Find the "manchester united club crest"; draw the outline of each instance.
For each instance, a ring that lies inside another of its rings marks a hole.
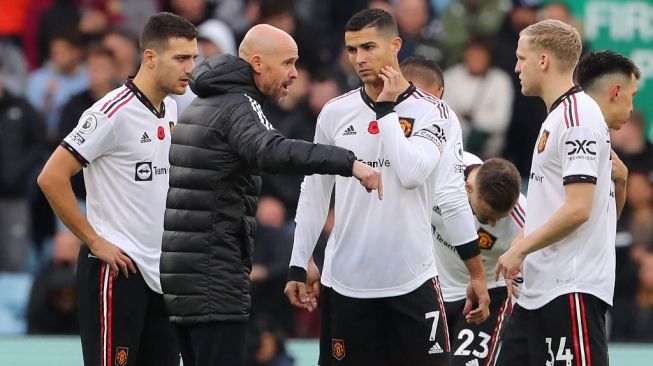
[[[412,118],[403,117],[399,117],[399,122],[406,137],[410,137],[412,133],[414,123],[414,119]]]
[[[333,339],[332,342],[332,346],[333,354],[334,358],[335,358],[340,361],[341,360],[345,357],[345,345],[343,340],[339,339]]]
[[[116,352],[115,361],[115,365],[118,366],[124,366],[127,364],[128,358],[128,347],[117,347]]]
[[[542,153],[544,151],[546,144],[548,140],[549,135],[549,131],[545,130],[543,130],[543,131],[538,142],[537,149],[538,153]]]
[[[479,245],[480,249],[483,249],[488,250],[492,248],[495,243],[497,239],[497,238],[482,228],[478,228]]]

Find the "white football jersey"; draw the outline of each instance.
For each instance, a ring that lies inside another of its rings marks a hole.
[[[322,276],[323,284],[346,296],[360,298],[372,298],[396,296],[409,293],[437,274],[432,248],[430,225],[430,213],[438,179],[445,166],[454,170],[454,158],[455,138],[460,132],[459,122],[444,102],[412,86],[398,98],[395,111],[377,121],[372,102],[362,87],[330,101],[323,109],[318,119],[315,142],[339,146],[353,151],[359,160],[381,171],[385,197],[380,201],[376,193],[367,193],[355,178],[315,175],[305,177],[297,211],[294,244],[290,265],[306,268],[326,218],[332,191],[335,183],[335,224],[327,245]],[[473,240],[476,235],[470,213],[471,229],[464,239]]]
[[[159,265],[161,250],[166,196],[168,188],[170,167],[168,157],[171,141],[171,132],[177,120],[176,104],[171,98],[165,97],[160,114],[130,80],[123,86],[109,93],[84,112],[77,126],[62,142],[62,146],[72,153],[82,164],[87,194],[86,202],[88,220],[98,234],[124,251],[137,265],[149,287],[154,291],[161,293]]]
[[[459,229],[454,226],[452,230],[444,223],[437,200],[432,210],[431,221],[433,232],[434,250],[444,301],[449,302],[457,301],[465,298],[470,277],[467,269],[451,241],[449,232]],[[526,199],[521,193],[518,202],[509,215],[497,221],[494,227],[482,224],[478,220],[474,220],[478,233],[479,241],[488,289],[505,286],[505,283],[501,277],[498,281],[494,280],[495,267],[499,256],[509,249],[513,239],[517,236],[524,226]],[[471,153],[464,152],[463,163],[466,168],[471,165],[481,165],[483,161]]]
[[[596,102],[578,87],[574,87],[557,100],[541,127],[533,154],[528,195],[528,206],[526,215],[525,236],[529,235],[549,220],[556,210],[562,206],[566,199],[565,184],[581,182],[595,184],[595,191],[589,220],[562,240],[526,256],[523,267],[524,282],[518,304],[527,309],[538,309],[556,297],[567,293],[580,292],[594,295],[607,303],[612,304],[615,280],[615,232],[616,212],[611,181],[610,138],[609,131],[601,111]]]

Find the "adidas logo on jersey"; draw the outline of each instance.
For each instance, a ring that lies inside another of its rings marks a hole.
[[[144,132],[140,141],[140,143],[144,143],[151,142],[151,140],[150,138],[146,132]]]
[[[474,359],[474,360],[469,361],[465,363],[465,366],[479,366],[479,363],[478,359]]]
[[[436,342],[430,349],[428,353],[431,354],[438,354],[443,353],[443,349],[440,346],[438,342]]]
[[[343,132],[343,136],[354,135],[356,134],[356,132],[352,125],[351,125]]]

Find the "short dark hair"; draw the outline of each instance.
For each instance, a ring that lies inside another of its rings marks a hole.
[[[491,158],[484,162],[478,169],[474,186],[478,191],[479,197],[483,200],[494,210],[501,213],[506,212],[512,209],[518,200],[520,192],[520,184],[521,180],[520,175],[516,167],[510,162],[501,158]]]
[[[345,26],[345,32],[355,31],[359,31],[365,28],[373,27],[380,32],[390,32],[395,36],[399,34],[396,22],[395,21],[391,14],[381,9],[375,8],[373,9],[365,9],[360,11],[351,17],[347,22]]]
[[[112,60],[112,62],[115,58],[114,53],[109,49],[97,43],[92,43],[88,48],[87,54],[87,58],[89,58],[95,56],[105,57]]]
[[[80,31],[73,27],[64,27],[54,31],[49,37],[50,44],[56,40],[63,41],[69,44],[75,48],[84,49],[86,45],[86,39]]]
[[[169,39],[175,37],[185,38],[189,40],[197,38],[198,33],[196,27],[183,17],[167,12],[160,12],[150,17],[148,21],[144,27],[140,37],[139,43],[141,51],[148,49],[156,49],[160,50],[166,47]]]
[[[584,56],[576,67],[576,81],[584,90],[590,90],[593,86],[595,81],[603,76],[611,74],[619,74],[629,78],[633,75],[638,79],[642,76],[639,69],[632,60],[616,52],[609,50],[603,51],[594,51]]]
[[[417,55],[415,56],[410,56],[401,62],[400,67],[402,73],[408,80],[415,81],[412,79],[423,80],[426,84],[433,85],[437,85],[444,88],[444,81],[442,69],[440,68],[438,64],[424,56]]]

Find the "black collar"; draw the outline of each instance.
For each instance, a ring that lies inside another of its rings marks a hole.
[[[395,104],[396,106],[402,102],[412,95],[416,91],[416,87],[411,83],[409,87],[403,92],[399,95]],[[375,109],[375,102],[366,94],[364,85],[360,89],[360,93],[363,100],[368,107],[374,111]]]
[[[133,92],[142,104],[143,104],[158,118],[165,118],[165,105],[162,100],[160,107],[160,112],[156,109],[152,103],[133,82],[133,77],[130,76],[126,82],[125,81],[125,86]]]
[[[581,87],[577,85],[575,85],[572,87],[566,92],[554,101],[549,111],[550,114],[563,100],[564,99],[573,94],[578,93],[582,91]]]

